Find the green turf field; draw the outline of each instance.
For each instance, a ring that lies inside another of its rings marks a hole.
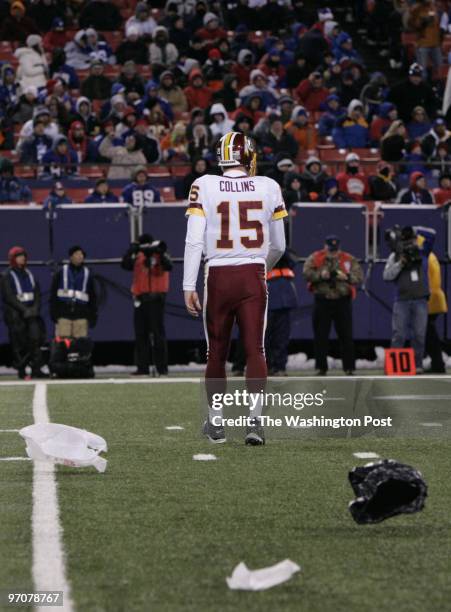
[[[48,385],[48,406],[51,420],[88,429],[103,436],[109,444],[107,473],[99,474],[93,469],[58,468],[58,491],[68,575],[76,611],[226,612],[233,611],[286,612],[376,612],[435,612],[449,609],[451,598],[451,461],[449,440],[444,437],[376,439],[372,436],[344,439],[311,438],[271,439],[264,448],[248,448],[237,435],[227,445],[213,446],[200,437],[199,384],[182,382],[154,384]],[[346,476],[350,467],[367,462],[352,456],[355,451],[370,451],[411,464],[422,471],[430,489],[426,509],[417,515],[397,517],[375,526],[357,526],[346,509],[353,495]],[[31,513],[32,462],[0,462],[2,489],[0,505],[0,588],[32,588],[30,519]],[[228,590],[225,579],[242,559],[251,569],[271,565],[285,558],[293,559],[303,570],[286,583],[265,592],[253,593]],[[32,407],[33,386],[0,387],[0,428],[18,428],[33,422]],[[451,381],[424,380],[392,381],[389,387],[378,380],[370,390],[358,386],[353,396],[358,406],[368,399],[368,393],[391,396],[420,393],[446,397]],[[24,443],[16,433],[0,433],[0,457],[24,455]],[[408,410],[411,400],[398,401],[384,400],[384,410]],[[216,462],[193,462],[194,453],[215,453]],[[440,415],[445,418],[447,399],[441,400]],[[182,431],[167,431],[165,426],[184,426]]]

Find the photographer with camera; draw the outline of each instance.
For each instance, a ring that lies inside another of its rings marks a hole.
[[[153,239],[149,234],[141,234],[136,242],[132,242],[122,259],[121,265],[124,270],[133,271],[133,281],[131,289],[134,301],[135,356],[137,369],[134,375],[149,375],[150,352],[152,348],[153,359],[158,375],[168,375],[168,365],[167,346],[164,322],[166,295],[169,289],[169,273],[172,269],[172,262],[167,250],[166,244],[162,241]]]
[[[387,231],[385,238],[392,251],[384,268],[383,277],[385,281],[394,282],[396,286],[395,300],[392,315],[392,334],[391,347],[396,348],[403,348],[411,332],[411,343],[415,353],[416,372],[420,375],[423,371],[422,362],[424,353],[428,314],[429,285],[428,280],[428,259],[426,253],[419,248],[416,233],[413,227],[407,226],[400,229],[398,225]]]
[[[343,369],[347,375],[352,375],[355,367],[354,358],[354,349],[352,333],[352,302],[356,294],[356,286],[362,282],[363,278],[362,268],[355,257],[348,253],[340,250],[340,238],[335,235],[331,235],[326,238],[324,248],[310,255],[304,265],[303,274],[308,283],[308,289],[314,293],[313,322],[316,366],[318,370],[317,375],[327,375],[327,356],[328,342],[332,321],[341,346]]]

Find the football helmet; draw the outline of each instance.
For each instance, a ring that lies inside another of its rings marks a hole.
[[[238,166],[244,166],[247,170],[250,176],[254,176],[256,171],[256,152],[254,142],[250,138],[239,132],[227,132],[220,140],[217,149],[217,155],[218,165],[224,168]]]

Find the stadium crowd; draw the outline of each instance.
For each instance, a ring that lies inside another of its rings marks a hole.
[[[296,201],[325,202],[371,201],[446,204],[451,198],[451,139],[449,106],[451,91],[446,90],[447,51],[451,48],[448,1],[396,0],[347,1],[331,8],[294,0],[256,0],[147,2],[96,0],[30,0],[0,1],[0,202],[58,203],[124,201],[138,175],[147,185],[155,176],[166,177],[166,191],[161,194],[155,183],[147,189],[147,202],[185,198],[192,180],[207,172],[214,172],[215,142],[230,129],[252,135],[257,143],[261,168],[282,186],[288,206]],[[357,40],[357,51],[352,39],[365,33],[365,42]]]

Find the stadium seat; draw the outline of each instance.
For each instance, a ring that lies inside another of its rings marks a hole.
[[[51,188],[50,186],[47,188],[36,188],[32,190],[32,201],[38,204],[42,205],[49,194]]]
[[[89,192],[89,191],[88,187],[84,188],[72,188],[68,187],[70,188],[66,188],[66,194],[71,198],[74,203],[83,203]]]
[[[106,167],[105,169],[100,166],[94,165],[88,164],[90,165],[82,165],[79,170],[81,176],[91,178],[100,178],[106,175]]]
[[[333,148],[334,149],[326,148],[320,148],[319,153],[320,159],[324,162],[344,162],[345,158],[348,153],[348,150],[340,150]]]
[[[150,176],[161,177],[170,177],[170,173],[169,168],[168,166],[159,165],[155,165],[153,166],[149,166],[147,167],[148,173]]]
[[[35,178],[36,176],[36,168],[33,166],[22,165],[18,165],[15,169],[15,175],[20,178]]]

